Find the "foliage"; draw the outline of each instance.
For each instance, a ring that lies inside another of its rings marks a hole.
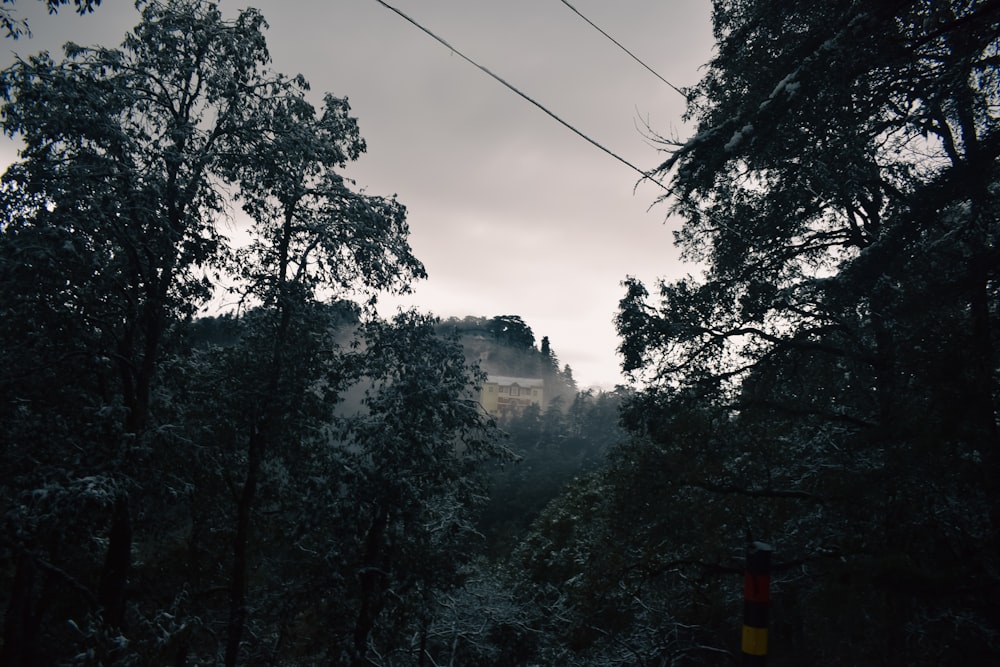
[[[252,416],[272,414],[278,420],[269,429],[269,445],[261,450],[246,546],[245,611],[239,661],[290,661],[352,664],[390,654],[399,662],[420,651],[409,642],[435,622],[438,598],[460,582],[460,568],[478,547],[471,514],[485,492],[484,461],[502,455],[489,422],[471,399],[475,377],[455,343],[435,336],[432,319],[407,312],[392,322],[358,322],[353,310],[342,305],[317,307],[288,333],[287,379],[277,393],[262,394],[272,368],[258,360],[267,359],[273,343],[267,310],[255,310],[238,321],[239,340],[225,349],[203,344],[181,358],[169,388],[186,411],[176,417],[199,446],[193,451],[198,457],[187,493],[180,500],[187,545],[150,562],[190,591],[176,615],[186,621],[161,648],[205,661],[222,661],[224,635],[232,612],[224,593],[232,586],[232,573],[218,564],[219,554],[229,554],[248,475]]]
[[[347,528],[339,532],[353,542],[346,567],[356,572],[358,587],[346,590],[346,599],[354,602],[352,655],[356,663],[371,651],[375,655],[408,649],[404,627],[418,635],[426,632],[434,613],[433,598],[458,584],[459,568],[478,549],[472,510],[485,499],[485,462],[507,456],[499,444],[491,421],[482,411],[475,396],[483,375],[466,365],[463,351],[455,339],[444,339],[435,335],[433,318],[403,312],[391,323],[373,322],[362,329],[364,396],[356,412],[345,415],[338,453],[345,495],[350,499]]]
[[[379,291],[404,291],[425,273],[409,249],[404,207],[394,200],[355,192],[336,171],[365,149],[346,100],[327,95],[318,111],[308,102],[306,81],[270,72],[261,14],[249,9],[228,23],[209,2],[142,2],[143,20],[118,49],[69,47],[62,63],[40,54],[3,72],[5,132],[24,141],[21,158],[4,176],[2,234],[0,238],[3,470],[0,482],[5,519],[3,541],[4,664],[134,664],[360,660],[371,650],[400,645],[392,627],[425,627],[435,607],[422,604],[455,583],[456,549],[468,549],[470,509],[483,494],[476,470],[497,454],[490,425],[471,398],[476,377],[456,344],[435,337],[433,321],[409,313],[388,324],[370,318]],[[235,282],[243,310],[209,322],[192,319],[224,273]],[[234,194],[253,221],[250,244],[237,250],[218,229]],[[368,389],[361,413],[336,412],[343,397]],[[345,347],[360,326],[363,342],[359,351]],[[371,569],[389,559],[384,582]],[[412,470],[396,470],[400,460],[412,461]]]
[[[474,510],[486,500],[489,462],[511,458],[475,397],[483,375],[435,319],[410,313],[380,322],[370,309],[380,291],[404,291],[425,272],[408,247],[404,207],[395,200],[354,192],[337,171],[365,149],[346,100],[327,95],[317,109],[309,101],[306,81],[270,72],[261,15],[250,9],[228,23],[211,3],[187,1],[142,3],[143,20],[118,49],[69,47],[61,63],[41,54],[3,72],[5,132],[24,141],[21,158],[4,176],[0,263],[3,460],[3,664],[256,664],[260,663],[421,664],[430,656],[487,663],[525,658],[517,643],[530,633],[511,594],[497,597],[501,581],[473,563],[483,546]],[[225,274],[241,309],[217,318],[194,318]],[[237,249],[219,230],[234,196],[251,220],[249,243]],[[469,622],[487,608],[501,609],[485,643]],[[526,325],[503,342],[537,357]]]
[[[535,405],[503,425],[507,437],[506,444],[517,457],[515,464],[498,466],[493,474],[489,502],[485,505],[480,521],[481,529],[487,538],[488,554],[502,560],[522,538],[540,512],[579,476],[585,475],[603,466],[607,452],[626,438],[618,423],[618,409],[628,394],[624,391],[594,393],[588,390],[577,394],[569,406],[564,405],[561,396],[550,402],[544,412]]]
[[[529,349],[534,347],[534,336],[532,331],[519,316],[511,315],[501,315],[490,319],[488,330],[494,338],[502,344],[519,349]]]
[[[676,239],[705,273],[648,288],[629,278],[617,319],[625,368],[645,382],[637,392],[577,393],[572,374],[517,315],[439,321],[411,312],[380,321],[371,309],[380,291],[403,292],[425,272],[409,248],[405,209],[397,200],[358,192],[338,172],[366,148],[346,99],[327,95],[314,107],[305,80],[271,72],[260,13],[248,9],[229,22],[208,2],[142,2],[143,20],[118,49],[69,47],[62,61],[40,54],[2,72],[4,132],[25,142],[19,160],[3,177],[0,245],[0,500],[4,517],[0,556],[4,664],[729,665],[738,651],[741,564],[746,540],[763,539],[776,547],[771,633],[774,664],[835,663],[869,665],[977,664],[1000,650],[998,370],[998,7],[995,2],[781,3],[771,0],[717,0],[713,8],[718,51],[689,100],[696,135],[671,144],[658,173],[669,178],[672,207],[685,221]],[[485,371],[544,378],[549,402],[505,423],[506,443],[476,400]],[[240,309],[217,319],[195,319],[225,274]],[[251,221],[249,243],[237,249],[219,230],[234,198]]]
[[[613,463],[608,469],[578,480],[542,513],[514,555],[517,588],[530,615],[537,618],[540,641],[537,657],[542,663],[576,665],[731,664],[732,653],[715,645],[719,636],[733,631],[728,607],[735,602],[735,587],[725,585],[732,578],[731,567],[706,564],[693,557],[678,557],[668,544],[672,533],[654,514],[662,514],[662,505],[654,509],[653,501],[672,502],[662,486],[653,491],[630,490],[626,483],[643,483],[651,476],[632,468],[628,480],[618,476],[626,472]],[[691,522],[707,517],[695,515]]]
[[[783,656],[793,665],[820,651],[829,660],[859,664],[930,664],[974,662],[997,649],[1000,612],[986,591],[995,591],[998,497],[990,478],[998,473],[996,236],[998,131],[997,102],[998,8],[991,2],[800,3],[794,6],[763,0],[713,4],[718,52],[692,96],[688,115],[699,124],[694,138],[670,144],[660,172],[670,177],[674,210],[685,219],[677,239],[688,258],[702,262],[705,276],[658,284],[653,291],[631,278],[617,318],[626,369],[647,379],[649,388],[633,402],[626,417],[634,433],[668,455],[689,493],[697,489],[710,513],[698,534],[678,538],[678,545],[711,555],[721,530],[774,542],[784,563],[802,565],[801,576],[776,581],[777,595],[792,613],[781,622]],[[714,416],[700,432],[678,437],[677,420],[709,410]]]
[[[269,58],[260,34],[263,21],[257,12],[245,12],[233,23],[224,23],[214,6],[180,3],[143,5],[143,21],[118,49],[67,47],[66,59],[58,63],[45,54],[18,62],[2,74],[4,132],[23,141],[20,160],[9,168],[3,179],[3,304],[8,313],[28,326],[5,329],[4,347],[19,373],[4,383],[12,422],[21,433],[11,459],[29,462],[35,455],[52,462],[52,467],[10,465],[5,506],[53,479],[71,481],[99,477],[114,498],[78,521],[81,537],[60,545],[89,544],[87,549],[38,550],[50,537],[37,535],[26,541],[18,522],[7,526],[11,554],[30,569],[25,559],[52,564],[49,572],[67,572],[54,584],[91,592],[70,613],[59,609],[54,618],[93,616],[114,636],[125,624],[134,535],[149,529],[145,506],[166,489],[158,481],[158,456],[174,438],[173,427],[156,419],[158,374],[163,355],[179,328],[210,295],[210,273],[221,265],[226,243],[214,224],[225,208],[222,159],[258,128],[259,88],[270,85],[276,95],[284,84],[263,69]],[[6,618],[24,617],[28,627],[49,628],[47,596],[38,596],[53,583],[21,577]],[[60,653],[67,642],[11,631],[3,648],[13,657],[36,649]]]

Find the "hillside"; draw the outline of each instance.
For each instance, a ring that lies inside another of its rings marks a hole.
[[[488,374],[495,375],[544,379],[547,404],[558,398],[563,406],[571,403],[578,390],[570,368],[567,364],[561,367],[557,356],[550,344],[547,336],[543,336],[536,347],[534,332],[518,315],[499,315],[492,317],[473,316],[446,318],[439,323],[438,332],[444,335],[456,335],[463,347],[467,359],[470,363],[475,362]]]

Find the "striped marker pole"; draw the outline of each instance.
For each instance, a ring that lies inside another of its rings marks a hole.
[[[768,642],[768,616],[770,603],[769,590],[772,546],[761,542],[752,542],[747,547],[746,568],[744,580],[744,622],[742,630],[742,667],[765,667],[767,662]]]

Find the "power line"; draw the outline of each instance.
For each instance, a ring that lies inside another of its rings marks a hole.
[[[637,62],[668,86],[688,100],[688,95],[679,88],[668,81],[639,58],[627,48],[585,16],[571,4],[566,0],[560,0],[565,5],[582,19],[624,51]]]
[[[444,46],[467,62],[474,66],[488,75],[522,98],[538,108],[559,123],[589,143],[641,175],[645,179],[656,183],[665,189],[667,187],[652,177],[649,172],[644,171],[583,133],[538,102],[484,66],[478,63],[451,45],[446,41],[395,7],[381,0],[374,1],[393,12]]]

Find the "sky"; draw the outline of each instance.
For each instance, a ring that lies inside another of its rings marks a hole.
[[[540,339],[547,335],[561,363],[570,365],[580,388],[623,383],[613,321],[627,275],[650,283],[658,277],[675,278],[696,270],[680,263],[671,233],[679,226],[664,203],[654,204],[662,189],[573,132],[375,0],[221,0],[220,7],[229,18],[248,5],[260,9],[270,26],[266,34],[275,71],[305,75],[318,102],[325,92],[348,98],[368,149],[345,173],[370,194],[395,195],[407,206],[412,248],[430,275],[407,298],[382,298],[381,312],[388,317],[398,308],[412,307],[443,317],[519,315]],[[651,134],[685,139],[684,98],[583,20],[560,0],[385,0],[598,143],[642,170],[653,168],[665,157]],[[571,5],[676,87],[695,85],[712,52],[709,0],[570,0]],[[138,19],[132,0],[105,0],[94,14],[81,17],[66,9],[56,16],[45,16],[41,2],[19,0],[16,11],[29,19],[33,37],[3,41],[0,65],[45,49],[57,54],[62,43],[117,45]],[[14,160],[16,145],[0,145],[2,165]]]

